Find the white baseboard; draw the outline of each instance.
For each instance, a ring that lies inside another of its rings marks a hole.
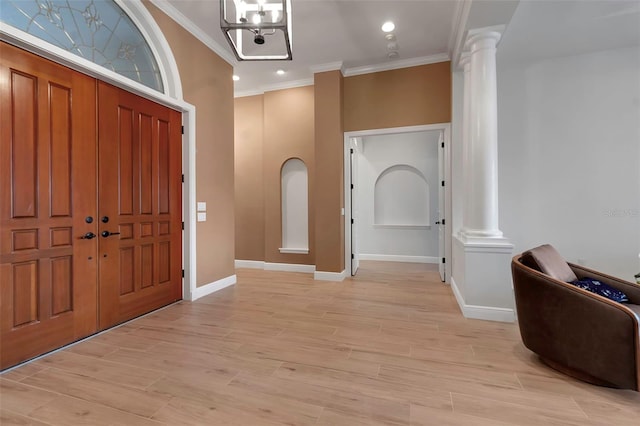
[[[435,264],[439,263],[439,257],[423,256],[416,256],[394,255],[368,254],[360,254],[359,256],[360,260],[390,261],[395,262],[423,263],[431,263]]]
[[[238,268],[262,269],[272,271],[311,273],[314,274],[314,280],[333,281],[343,281],[347,275],[346,269],[339,273],[333,272],[315,271],[315,265],[276,263],[265,262],[261,261],[239,260],[235,260],[235,267]]]
[[[264,270],[277,271],[292,272],[315,273],[315,265],[294,264],[278,263],[274,263],[264,262]]]
[[[208,295],[235,284],[237,282],[237,278],[235,274],[234,275],[227,277],[205,285],[198,287],[196,287],[192,293],[192,302],[200,298]]]
[[[333,281],[338,282],[342,281],[346,278],[347,274],[346,270],[341,271],[343,272],[338,273],[334,272],[316,271],[314,273],[314,279],[316,280],[329,281]]]
[[[264,261],[244,260],[235,260],[235,268],[261,269],[265,269],[264,267],[265,263]]]
[[[465,318],[477,319],[511,323],[515,322],[515,313],[513,309],[474,305],[467,305],[464,300],[455,282],[454,277],[451,277],[451,287],[457,302]]]

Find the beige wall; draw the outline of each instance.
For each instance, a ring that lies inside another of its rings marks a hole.
[[[265,235],[264,183],[263,174],[263,148],[264,144],[263,131],[263,95],[235,98],[235,129],[234,133],[235,149],[235,259],[264,261]]]
[[[339,70],[315,74],[314,79],[315,99],[315,146],[316,178],[315,195],[317,204],[315,225],[316,231],[316,270],[326,272],[342,272],[344,268],[344,217],[340,211],[344,205],[343,148],[343,78]]]
[[[312,86],[269,92],[262,95],[235,99],[236,191],[236,260],[260,260],[275,263],[315,264],[314,193],[314,90]],[[309,198],[309,254],[280,254],[279,249],[282,245],[281,206],[281,167],[289,158],[300,158],[308,168]]]
[[[172,50],[178,66],[185,100],[196,107],[196,199],[207,203],[207,222],[197,222],[197,249],[196,253],[197,269],[197,286],[205,285],[234,274],[234,158],[233,127],[234,113],[232,67],[174,21],[150,3],[145,1],[146,6],[160,27]]]
[[[314,174],[315,170],[314,153],[314,86],[296,88],[264,93],[264,174],[265,196],[265,261],[277,263],[315,264],[314,246],[315,242],[315,231],[313,225],[315,221]],[[306,164],[308,172],[309,196],[309,254],[281,254],[278,249],[282,246],[281,203],[281,169],[285,161],[290,158],[299,158]]]
[[[340,272],[344,270],[344,216],[340,213],[344,203],[343,152],[343,138],[346,131],[430,124],[450,121],[451,89],[449,62],[344,78],[338,70],[314,75],[314,86],[268,92],[263,95],[236,99],[236,215],[238,223],[236,230],[236,259],[261,260],[269,262],[314,264],[317,271]],[[281,226],[280,169],[285,160],[294,157],[301,158],[307,165],[309,173],[309,196],[310,255],[281,255],[278,250],[281,245]],[[261,200],[265,208],[261,219]]]
[[[344,131],[350,131],[376,129],[451,122],[451,80],[450,61],[439,63],[361,75],[344,78]]]

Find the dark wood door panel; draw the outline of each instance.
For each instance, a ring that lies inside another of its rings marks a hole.
[[[84,218],[96,215],[96,115],[95,80],[6,44],[0,42],[0,106],[1,110],[0,153],[0,368],[4,368],[90,334],[96,331],[97,287],[97,246],[95,240],[79,239],[84,234],[97,231],[96,223],[87,223]]]
[[[100,329],[106,328],[180,299],[182,290],[181,263],[182,249],[181,234],[181,115],[177,112],[104,83],[99,83],[98,93],[100,121],[99,126],[99,216],[108,218],[107,222],[100,222],[99,288],[100,296]],[[119,232],[115,235],[102,236],[105,231],[109,233]]]

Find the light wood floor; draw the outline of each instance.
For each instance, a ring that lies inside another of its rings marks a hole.
[[[246,426],[279,424],[298,425],[599,425],[616,426],[640,424],[640,393],[607,389],[577,382],[547,368],[522,346],[516,325],[463,319],[449,287],[439,282],[437,273],[428,265],[364,262],[357,277],[340,283],[315,282],[309,274],[238,270],[238,284],[193,303],[183,302],[6,373],[0,377],[0,425],[209,425],[236,424]]]

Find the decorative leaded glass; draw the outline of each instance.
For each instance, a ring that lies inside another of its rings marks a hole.
[[[12,26],[86,59],[156,90],[163,92],[163,86],[159,68],[151,49],[137,27],[122,9],[112,0],[0,0],[0,20]]]

